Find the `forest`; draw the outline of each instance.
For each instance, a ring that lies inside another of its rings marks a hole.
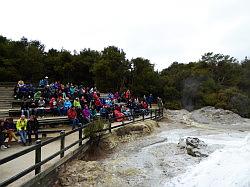
[[[198,61],[183,63],[174,62],[168,67],[159,72],[154,70],[154,64],[149,60],[142,57],[127,59],[126,54],[123,50],[115,46],[110,46],[106,47],[101,51],[90,49],[84,49],[78,52],[74,51],[51,49],[45,50],[45,45],[39,41],[33,40],[29,40],[24,37],[17,41],[12,40],[0,35],[0,82],[16,82],[21,79],[27,82],[36,83],[45,76],[48,76],[50,81],[60,81],[64,83],[70,82],[87,86],[97,86],[101,92],[106,92],[118,90],[121,91],[128,89],[132,90],[133,94],[140,97],[152,93],[154,97],[161,96],[167,109],[183,109],[192,110],[206,106],[214,106],[218,108],[228,109],[239,114],[244,117],[250,117],[250,61],[247,57],[240,61],[233,57],[227,55],[210,52],[203,54]]]

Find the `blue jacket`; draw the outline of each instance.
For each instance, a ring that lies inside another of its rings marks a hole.
[[[69,100],[67,102],[67,99],[64,103],[64,108],[68,108],[67,109],[71,108],[72,104]]]

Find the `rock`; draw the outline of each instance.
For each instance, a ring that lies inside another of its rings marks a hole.
[[[187,137],[186,139],[182,138],[179,140],[178,147],[181,149],[185,149],[186,147],[187,154],[188,154],[194,157],[206,157],[208,156],[206,148],[207,146],[204,141],[201,141],[201,140],[197,138]]]
[[[191,147],[196,148],[206,147],[207,146],[204,141],[202,141],[197,138],[187,137],[186,140],[186,145],[190,145]]]
[[[222,125],[236,124],[243,123],[245,120],[237,114],[233,113],[232,111],[221,109],[217,109],[213,107],[208,106],[194,111],[191,114],[191,119],[198,123],[204,124],[217,125],[219,124]]]

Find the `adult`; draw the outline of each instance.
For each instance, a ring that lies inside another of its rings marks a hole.
[[[97,111],[94,105],[92,105],[90,110],[91,118],[91,119],[95,119],[97,115]]]
[[[31,116],[28,122],[27,121],[27,125],[28,141],[30,146],[32,142],[31,136],[33,132],[34,136],[35,134],[35,139],[38,140],[38,135],[39,123],[36,117],[37,116],[32,115]]]
[[[45,113],[45,108],[46,104],[44,99],[42,98],[44,97],[40,97],[40,98],[37,103],[38,106],[37,111],[37,112],[40,117],[44,117]]]
[[[114,116],[117,122],[125,121],[124,120],[125,115],[118,110],[115,109],[113,113],[114,113]]]
[[[43,88],[49,84],[48,81],[48,76],[44,77],[46,78],[40,80],[39,83],[39,87]]]
[[[77,108],[75,109],[81,109],[82,108],[81,105],[80,101],[78,97],[76,97],[73,102],[73,106]]]
[[[128,89],[125,94],[125,97],[127,101],[130,99],[131,95],[130,90]]]
[[[5,142],[6,136],[6,129],[4,127],[4,121],[2,120],[0,120],[0,146],[1,150],[3,150],[7,149],[7,147],[4,142]]]
[[[64,113],[68,113],[67,112],[72,106],[72,104],[70,100],[69,101],[69,97],[66,97],[66,100],[64,102]]]
[[[50,109],[52,113],[53,116],[56,116],[60,113],[58,108],[57,101],[54,97],[52,97],[49,103]]]
[[[129,119],[127,120],[132,120],[132,118],[131,114],[130,109],[125,107],[125,105],[122,105],[121,110],[121,112]]]
[[[57,103],[58,108],[60,116],[61,116],[65,115],[64,104],[64,100],[60,97],[59,96]]]
[[[157,97],[157,104],[159,109],[162,109],[163,107],[163,102],[161,98],[159,97]]]
[[[86,104],[82,112],[83,119],[85,123],[89,123],[91,118],[91,113],[87,105]]]
[[[152,108],[152,104],[154,99],[152,94],[151,93],[147,99],[147,103],[149,104],[150,108]]]
[[[31,100],[29,107],[29,111],[30,115],[36,115],[37,113],[37,102],[36,104],[35,100]]]
[[[40,91],[35,92],[34,96],[34,100],[37,101],[39,100],[42,94],[43,93],[39,90]]]
[[[8,143],[7,147],[10,147],[10,144],[13,138],[17,141],[18,141],[18,139],[15,134],[16,127],[13,121],[13,118],[7,118],[4,122],[4,127],[7,133],[8,139]]]
[[[74,106],[72,106],[68,111],[67,113],[68,117],[68,118],[70,121],[72,125],[72,130],[75,129],[76,125],[80,124],[79,123],[79,119],[77,118],[77,114],[76,110]]]
[[[16,127],[17,131],[20,136],[21,141],[25,147],[26,144],[27,134],[26,129],[27,131],[27,118],[26,120],[25,115],[21,115],[20,119],[17,120]]]
[[[107,107],[105,104],[100,110],[100,116],[103,118],[108,119],[109,117],[109,113],[107,109]]]
[[[29,118],[30,113],[29,112],[29,103],[26,99],[26,101],[23,101],[21,104],[21,115],[25,115],[25,112],[27,114],[27,118]]]

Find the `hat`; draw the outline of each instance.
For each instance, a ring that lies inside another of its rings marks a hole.
[[[48,76],[45,76],[45,79],[48,79]]]

